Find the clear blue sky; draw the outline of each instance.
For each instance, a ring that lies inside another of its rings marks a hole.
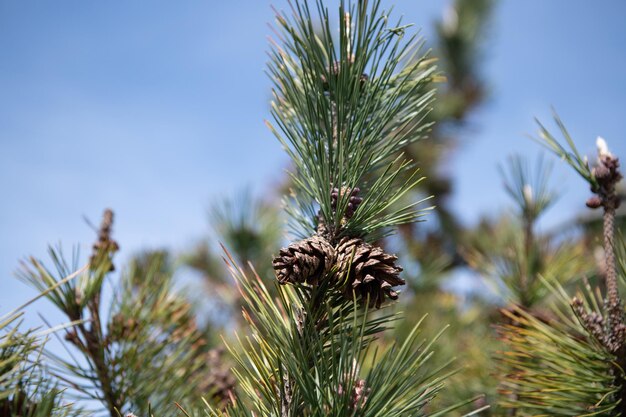
[[[273,19],[269,1],[193,1],[109,2],[74,0],[48,2],[0,1],[0,311],[5,311],[33,293],[12,277],[19,258],[29,254],[44,257],[47,243],[62,241],[68,249],[79,241],[87,253],[94,234],[81,219],[83,215],[97,222],[103,207],[113,207],[117,213],[116,236],[123,248],[122,258],[144,247],[184,248],[208,232],[205,211],[212,200],[248,185],[257,191],[269,190],[288,164],[285,156],[262,122],[268,116],[269,82],[263,72],[266,59],[268,23]],[[514,151],[534,156],[540,149],[523,136],[534,131],[533,116],[549,121],[551,104],[557,108],[584,153],[593,154],[596,135],[604,135],[614,152],[626,159],[626,4],[619,0],[592,2],[585,0],[504,0],[496,10],[485,55],[485,76],[491,87],[491,100],[476,114],[449,166],[456,181],[454,208],[468,224],[483,214],[496,212],[508,205],[495,167]],[[554,225],[577,214],[587,194],[580,181],[566,169],[556,169],[554,182],[564,189],[564,196],[546,221]],[[447,1],[397,1],[395,10],[430,33],[433,19],[440,15]]]

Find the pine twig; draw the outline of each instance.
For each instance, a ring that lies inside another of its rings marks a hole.
[[[616,192],[616,185],[622,178],[619,168],[619,159],[611,154],[605,142],[601,137],[597,141],[598,149],[598,164],[590,171],[598,184],[591,188],[595,195],[587,200],[587,206],[591,208],[603,207],[603,242],[605,261],[605,281],[607,293],[605,302],[606,316],[604,345],[608,349],[621,358],[624,356],[626,329],[623,307],[618,288],[614,241],[615,229],[615,212],[621,202]]]
[[[591,191],[595,194],[587,200],[586,204],[589,208],[596,209],[602,207],[603,211],[603,224],[604,274],[606,289],[606,296],[604,302],[604,317],[595,312],[588,313],[583,306],[581,301],[575,298],[571,303],[574,311],[588,331],[594,337],[609,351],[617,357],[612,369],[615,385],[619,387],[618,398],[622,400],[619,405],[621,415],[626,415],[626,377],[624,373],[626,366],[626,320],[622,300],[619,293],[617,275],[614,238],[615,234],[615,213],[620,204],[620,199],[616,192],[616,184],[623,178],[619,168],[619,159],[610,153],[604,139],[598,137],[597,141],[598,153],[598,163],[591,171]]]

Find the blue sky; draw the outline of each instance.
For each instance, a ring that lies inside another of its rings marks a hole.
[[[263,123],[268,116],[269,82],[264,73],[271,10],[269,1],[198,1],[104,2],[69,0],[61,2],[23,2],[0,0],[0,281],[0,310],[15,306],[33,293],[12,276],[19,259],[29,254],[44,257],[47,243],[63,242],[68,249],[80,241],[86,254],[94,234],[81,218],[85,216],[97,223],[103,207],[112,207],[117,212],[116,235],[123,249],[122,258],[142,248],[166,246],[180,251],[208,233],[206,210],[212,200],[248,186],[260,193],[268,192],[281,176],[288,160]],[[596,135],[604,135],[615,154],[626,156],[626,4],[618,0],[595,2],[584,0],[504,0],[497,7],[484,56],[484,76],[489,81],[490,99],[473,118],[449,164],[457,190],[452,205],[466,223],[508,206],[495,166],[513,152],[534,156],[541,150],[524,136],[535,131],[533,116],[549,122],[551,105],[558,110],[583,152],[593,154]],[[553,183],[563,190],[563,197],[546,218],[546,228],[581,213],[587,189],[569,170],[557,166]],[[395,12],[431,32],[431,25],[448,1],[397,1]]]

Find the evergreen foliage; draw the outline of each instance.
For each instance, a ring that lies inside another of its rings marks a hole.
[[[7,416],[41,417],[53,415],[64,416],[75,415],[76,411],[69,405],[61,405],[62,391],[53,385],[46,375],[45,370],[40,361],[40,350],[42,344],[36,334],[32,331],[21,333],[18,326],[19,314],[3,317],[0,326],[0,370],[0,415]]]
[[[282,241],[283,225],[278,208],[246,190],[235,194],[213,204],[208,213],[211,227],[217,236],[217,240],[227,247],[237,261],[248,273],[252,272],[247,265],[254,265],[254,269],[262,276],[271,276],[273,272],[271,261],[273,254]],[[226,327],[230,324],[241,320],[241,298],[221,257],[209,240],[198,243],[190,252],[180,257],[183,264],[201,275],[205,291],[201,292],[202,298],[199,302],[204,306],[211,305],[208,334],[215,328]]]
[[[621,178],[618,161],[608,150],[603,140],[598,140],[598,161],[595,167],[590,166],[588,160],[580,155],[562,122],[556,117],[556,122],[565,138],[569,149],[560,144],[546,128],[540,124],[540,140],[579,173],[596,195],[588,200],[587,205],[592,208],[604,207],[604,286],[590,284],[581,277],[577,277],[578,294],[572,298],[559,282],[564,270],[541,278],[543,284],[557,300],[551,306],[552,317],[541,317],[518,306],[506,313],[511,323],[500,328],[507,349],[500,354],[503,377],[500,405],[518,415],[525,416],[562,415],[566,416],[623,415],[624,394],[623,352],[624,338],[624,313],[618,287],[615,257],[616,246],[613,242],[616,198],[615,185]]]
[[[60,286],[74,278],[76,274],[72,274],[59,281],[56,285],[46,289],[39,295],[12,311],[0,317],[0,415],[7,416],[41,417],[53,415],[58,416],[65,416],[76,415],[80,412],[70,404],[64,404],[62,390],[58,388],[52,380],[42,359],[41,351],[46,341],[45,338],[48,332],[34,330],[20,331],[20,325],[25,308],[41,297],[57,289]]]
[[[494,0],[454,0],[437,24],[432,52],[413,26],[394,19],[378,0],[339,0],[329,7],[324,1],[289,0],[289,11],[277,11],[267,71],[272,83],[271,122],[266,122],[292,160],[284,203],[294,240],[279,250],[283,239],[280,215],[269,199],[257,199],[246,193],[214,203],[209,219],[223,246],[224,260],[205,241],[181,256],[161,249],[136,255],[118,272],[113,259],[119,248],[112,234],[113,212],[106,210],[88,261],[82,266],[76,250],[69,261],[60,249],[50,249],[51,267],[31,256],[17,274],[65,316],[65,324],[21,331],[21,314],[35,299],[0,318],[0,416],[105,415],[116,417],[172,415],[227,417],[373,416],[626,416],[626,317],[621,297],[626,286],[626,242],[614,232],[620,226],[620,163],[600,137],[595,163],[580,154],[560,118],[555,117],[563,142],[540,123],[537,141],[572,167],[592,191],[586,207],[603,211],[580,229],[541,231],[538,222],[559,196],[549,187],[553,165],[540,158],[535,165],[516,155],[505,162],[500,171],[515,208],[470,228],[462,225],[446,204],[453,187],[445,159],[470,114],[485,100],[487,86],[481,75],[483,44]],[[490,295],[451,292],[448,279],[453,272],[471,270],[493,291]],[[206,291],[201,305],[178,287],[176,272],[181,265],[201,273]],[[65,353],[46,344],[49,334],[57,338]],[[211,306],[209,317],[198,317],[207,304]],[[429,210],[429,223],[416,225]]]
[[[491,289],[509,304],[513,304],[525,309],[545,308],[550,295],[549,289],[542,281],[541,277],[557,277],[562,286],[593,273],[595,267],[593,258],[587,254],[587,248],[581,241],[564,238],[557,233],[538,233],[536,224],[554,202],[557,195],[548,185],[551,172],[551,165],[547,165],[541,157],[532,168],[529,162],[519,157],[511,157],[508,164],[509,172],[501,168],[506,191],[515,203],[515,213],[511,215],[504,215],[496,221],[484,221],[465,237],[463,254],[469,265],[481,274]]]
[[[331,28],[331,14],[320,1],[314,4],[322,27],[316,30],[310,3],[297,1],[291,3],[293,16],[277,13],[279,44],[275,42],[269,66],[274,85],[273,115],[278,129],[273,129],[293,161],[295,170],[291,175],[294,186],[287,208],[303,239],[282,250],[273,262],[280,285],[276,301],[256,274],[252,279],[229,258],[244,301],[244,313],[253,335],[231,348],[240,366],[237,375],[243,394],[224,412],[210,408],[212,415],[314,416],[383,415],[444,415],[462,404],[438,410],[428,408],[450,373],[446,366],[429,366],[431,343],[416,343],[419,332],[417,326],[406,341],[380,354],[374,346],[378,335],[397,318],[393,315],[371,315],[367,306],[380,308],[387,298],[398,297],[391,287],[405,282],[397,277],[396,257],[369,243],[393,231],[394,226],[416,220],[420,213],[411,204],[394,209],[392,205],[419,182],[411,163],[397,155],[403,146],[420,138],[429,125],[420,122],[428,110],[434,91],[427,89],[436,73],[425,57],[419,57],[417,37],[406,35],[407,26],[391,26],[378,1],[339,4],[339,39]],[[413,170],[406,180],[397,181],[409,169]]]
[[[313,288],[301,285],[280,287],[278,301],[272,296],[258,275],[250,277],[229,258],[228,262],[240,288],[246,306],[244,314],[251,328],[251,334],[231,348],[240,366],[237,375],[243,393],[225,412],[210,408],[210,414],[216,416],[285,416],[296,415],[319,416],[394,416],[415,415],[444,416],[453,409],[432,410],[427,406],[444,387],[444,382],[451,372],[448,364],[437,366],[431,364],[434,340],[429,342],[420,337],[419,322],[405,341],[382,352],[375,347],[374,342],[378,334],[386,329],[397,316],[393,315],[372,316],[353,301],[339,296],[329,299],[328,282]]]
[[[210,354],[203,335],[197,327],[191,304],[183,297],[174,292],[172,286],[172,272],[163,253],[155,253],[136,258],[122,275],[111,304],[103,305],[103,288],[109,274],[115,270],[112,259],[119,246],[112,238],[113,212],[106,210],[88,265],[79,269],[77,253],[71,264],[65,260],[60,250],[49,249],[56,274],[34,258],[23,264],[19,276],[38,290],[68,318],[70,325],[63,329],[64,337],[59,339],[68,352],[65,356],[44,349],[44,356],[50,360],[49,371],[70,396],[77,400],[93,400],[101,403],[103,409],[112,417],[135,411],[146,413],[152,408],[164,413],[173,410],[175,402],[200,404],[200,395],[224,397],[227,393],[222,386],[212,386],[213,369],[207,369]],[[73,280],[63,279],[71,275]]]
[[[433,64],[422,51],[422,41],[415,34],[409,35],[410,25],[403,26],[399,20],[394,26],[378,1],[347,3],[341,2],[339,9],[339,35],[336,39],[328,9],[320,2],[312,3],[292,1],[293,17],[283,13],[277,14],[277,42],[270,54],[269,72],[274,83],[274,100],[272,104],[273,124],[269,124],[291,158],[296,170],[292,175],[294,187],[287,209],[294,220],[294,228],[300,237],[312,235],[322,221],[334,238],[346,235],[364,237],[371,241],[386,234],[391,227],[416,220],[420,214],[415,203],[389,210],[392,205],[421,180],[413,164],[397,154],[401,147],[422,138],[430,125],[423,122],[434,96],[431,83],[436,74]],[[350,203],[351,193],[340,192],[335,205],[331,198],[331,189],[358,189],[364,192],[362,207],[349,218],[343,217]],[[313,25],[316,20],[311,8],[319,13],[320,29]],[[379,174],[369,181],[367,175],[380,170]],[[402,174],[410,170],[411,174],[404,180]]]

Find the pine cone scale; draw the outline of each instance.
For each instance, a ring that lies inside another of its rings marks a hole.
[[[376,247],[356,238],[343,238],[337,246],[337,261],[339,269],[339,276],[346,279],[344,294],[351,299],[353,290],[361,300],[368,302],[370,306],[380,307],[386,298],[394,300],[398,298],[398,293],[391,287],[405,284],[404,280],[398,276],[402,268],[394,264],[398,257],[386,253],[382,248]]]
[[[273,266],[277,278],[280,284],[294,283],[301,283],[316,284],[320,277],[329,271],[333,264],[335,259],[335,250],[322,236],[314,236],[307,239],[297,242],[292,243],[289,247],[280,249],[278,256],[273,259]]]

